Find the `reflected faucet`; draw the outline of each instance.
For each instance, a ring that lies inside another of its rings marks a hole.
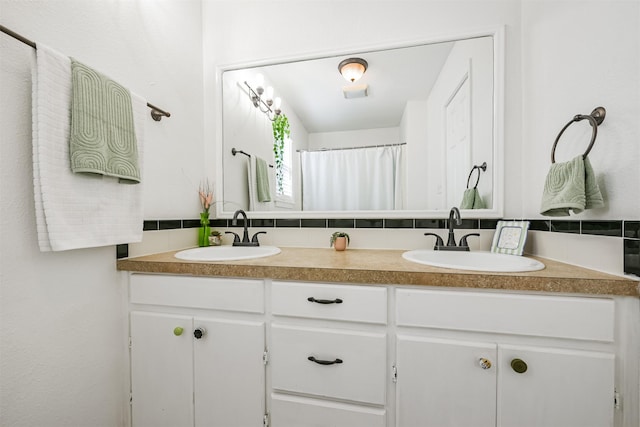
[[[244,221],[243,224],[243,236],[241,241],[239,234],[233,232],[227,231],[226,234],[233,234],[234,236],[233,246],[260,246],[258,239],[258,235],[267,233],[264,231],[258,232],[254,234],[251,240],[249,239],[248,230],[248,219],[245,211],[241,209],[234,212],[231,224],[233,226],[237,226],[238,221],[238,216],[242,216]]]
[[[467,238],[471,236],[480,236],[480,233],[471,233],[463,236],[460,240],[459,245],[456,245],[454,230],[454,227],[462,225],[462,221],[459,209],[456,207],[452,207],[450,211],[448,223],[448,240],[445,246],[443,239],[438,235],[434,233],[423,233],[426,235],[431,235],[436,237],[436,243],[433,250],[458,251],[468,251],[470,250],[468,245]]]

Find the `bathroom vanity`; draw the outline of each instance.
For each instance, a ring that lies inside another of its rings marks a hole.
[[[133,426],[323,426],[365,427],[462,426],[605,426],[634,427],[638,425],[638,331],[639,317],[638,282],[547,260],[545,270],[525,273],[484,273],[443,269],[414,264],[401,258],[402,251],[351,250],[339,253],[326,249],[283,248],[280,254],[262,259],[208,263],[176,260],[174,252],[118,261],[118,268],[129,272],[131,374]]]

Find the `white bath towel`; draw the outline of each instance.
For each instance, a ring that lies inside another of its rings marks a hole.
[[[71,104],[71,63],[69,58],[39,43],[37,47],[36,63],[33,70],[33,158],[34,192],[38,240],[41,251],[57,251],[104,246],[141,241],[143,224],[142,185],[120,185],[117,178],[72,173],[70,165],[69,146]],[[141,170],[143,163],[144,129],[146,114],[146,101],[132,93],[134,120]]]

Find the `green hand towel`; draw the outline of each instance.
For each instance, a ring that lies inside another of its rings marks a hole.
[[[463,199],[460,205],[460,209],[482,209],[487,208],[479,193],[476,187],[464,190],[466,191],[463,194]]]
[[[599,188],[595,179],[595,174],[588,158],[583,159],[582,154],[568,162],[552,164],[548,173],[544,187],[540,214],[548,216],[569,216],[571,210],[575,214],[581,213],[585,209],[604,207],[604,202]]]
[[[138,184],[140,180],[137,145],[133,121],[133,111],[130,92],[119,84],[72,58],[72,94],[70,152],[71,168],[74,173],[90,173],[118,177],[121,183]]]
[[[256,188],[259,202],[270,202],[271,200],[270,189],[268,175],[268,166],[265,160],[256,156]]]

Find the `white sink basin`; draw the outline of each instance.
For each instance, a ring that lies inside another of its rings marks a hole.
[[[413,262],[438,267],[466,270],[501,272],[517,272],[541,270],[545,267],[543,263],[533,259],[520,256],[493,253],[480,251],[472,252],[437,251],[431,250],[412,250],[402,254],[403,258]]]
[[[281,252],[280,248],[272,246],[261,246],[253,247],[233,246],[228,245],[224,246],[217,246],[203,247],[185,250],[177,253],[174,256],[179,259],[193,261],[220,261],[241,260],[258,258],[272,256]]]

